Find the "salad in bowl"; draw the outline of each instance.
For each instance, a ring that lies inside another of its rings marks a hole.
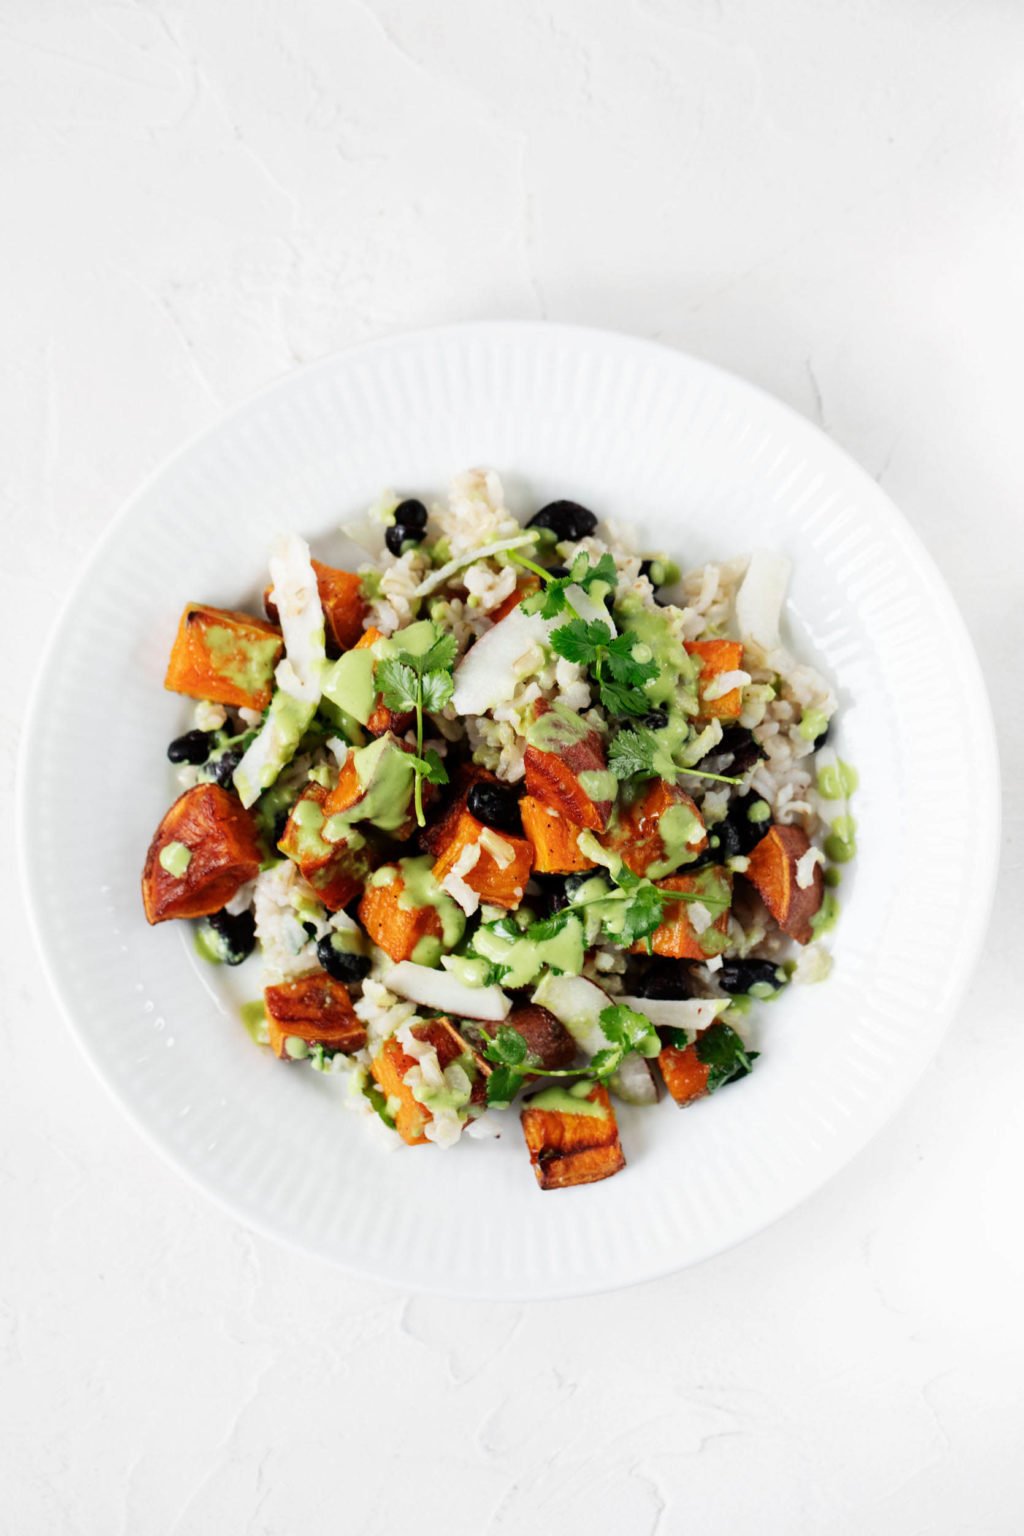
[[[825,980],[842,866],[855,855],[854,774],[830,741],[837,700],[826,679],[789,649],[780,630],[789,566],[781,556],[762,550],[684,573],[668,554],[634,551],[628,531],[571,500],[551,502],[519,521],[494,470],[467,470],[437,503],[385,494],[355,530],[367,560],[354,572],[320,563],[296,533],[277,541],[261,614],[187,603],[172,647],[165,686],[195,701],[192,723],[168,748],[181,791],[152,837],[141,886],[148,921],[189,920],[202,958],[252,971],[252,998],[241,1011],[250,1036],[281,1062],[337,1077],[344,1101],[400,1143],[447,1147],[519,1124],[539,1187],[547,1190],[604,1180],[626,1166],[614,1103],[690,1105],[751,1073],[760,1013],[790,985]]]

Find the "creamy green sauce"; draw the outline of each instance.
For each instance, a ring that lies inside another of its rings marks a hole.
[[[658,674],[643,686],[653,706],[675,705],[690,715],[697,713],[697,668],[681,642],[672,632],[663,611],[645,607],[639,598],[628,594],[617,609],[623,630],[648,649],[659,668]]]
[[[570,1089],[551,1087],[530,1099],[528,1107],[538,1110],[606,1119],[607,1112],[601,1103],[592,1101]],[[585,1087],[586,1092],[591,1091],[591,1084],[585,1081],[576,1087]]]
[[[323,696],[341,711],[355,719],[362,725],[366,725],[375,706],[377,693],[374,683],[374,658],[371,648],[349,650],[325,668],[323,682]]]
[[[747,820],[756,825],[762,824],[770,820],[771,812],[770,807],[767,802],[762,799],[757,799],[747,808]]]
[[[610,770],[584,770],[577,775],[580,786],[585,794],[594,802],[610,801],[615,799],[619,782]]]
[[[287,1057],[293,1060],[302,1060],[307,1058],[309,1054],[309,1043],[300,1036],[288,1035],[284,1042],[284,1050]]]
[[[414,773],[411,756],[401,750],[393,740],[383,736],[369,745],[355,750],[353,756],[357,780],[363,793],[352,807],[327,818],[322,835],[331,843],[348,840],[353,823],[367,821],[384,832],[395,832],[407,821],[413,791]]]
[[[526,733],[527,742],[537,750],[558,753],[586,740],[593,732],[593,727],[580,717],[561,704],[556,702],[551,709],[531,722]]]
[[[690,806],[681,803],[670,806],[658,820],[658,831],[664,852],[662,858],[651,863],[646,872],[649,878],[656,879],[666,876],[697,857],[696,845],[702,841],[704,833],[703,822]]]
[[[184,876],[190,864],[192,856],[191,850],[184,843],[177,841],[171,841],[164,846],[158,857],[159,864],[167,873],[176,878],[180,878]]]
[[[281,641],[278,636],[270,635],[258,638],[223,625],[213,624],[202,632],[203,643],[214,671],[243,691],[257,693],[269,686],[272,680],[275,661],[281,649]]]
[[[240,1010],[243,1025],[254,1042],[261,1045],[269,1045],[269,1035],[267,1025],[267,1018],[263,999],[242,1003]]]
[[[819,939],[832,930],[836,925],[840,910],[840,904],[833,890],[826,888],[822,904],[818,911],[811,919],[811,926],[815,939]]]
[[[803,713],[798,729],[798,734],[804,741],[814,741],[827,730],[828,718],[822,710],[812,708]]]
[[[847,814],[836,818],[824,843],[824,850],[828,858],[838,864],[848,862],[856,855],[856,823],[853,815]]]
[[[846,798],[853,794],[858,786],[859,780],[857,772],[853,766],[841,760],[837,760],[836,764],[829,764],[818,771],[817,786],[819,794],[825,799],[832,800]]]
[[[547,940],[531,940],[524,936],[517,939],[504,938],[485,925],[478,930],[472,942],[476,952],[486,960],[504,967],[508,974],[502,979],[502,985],[513,990],[528,985],[547,967],[569,975],[581,975],[584,959],[584,937],[582,925],[577,917],[569,919],[560,933]]]

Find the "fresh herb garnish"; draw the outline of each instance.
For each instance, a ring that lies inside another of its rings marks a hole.
[[[522,608],[525,613],[540,613],[544,619],[553,619],[566,612],[579,620],[580,616],[568,595],[569,588],[576,585],[589,595],[593,586],[598,583],[610,590],[614,590],[618,574],[611,554],[602,554],[596,565],[592,565],[586,551],[581,551],[575,558],[567,576],[555,578],[540,566],[511,551],[510,558],[539,576],[544,584],[543,589],[523,600]]]
[[[695,1049],[698,1059],[709,1068],[706,1090],[710,1093],[727,1083],[748,1074],[759,1053],[748,1052],[739,1035],[727,1024],[718,1022],[700,1032],[695,1039]]]
[[[635,1050],[645,1057],[658,1055],[660,1041],[652,1023],[644,1015],[621,1004],[606,1007],[599,1015],[600,1026],[609,1044],[594,1054],[586,1068],[545,1069],[536,1056],[529,1051],[525,1038],[511,1026],[502,1025],[484,1048],[486,1058],[495,1065],[487,1081],[487,1098],[489,1107],[503,1108],[509,1105],[526,1077],[574,1078],[580,1081],[602,1082],[617,1070],[628,1053]]]
[[[665,751],[654,730],[638,725],[619,731],[610,744],[608,752],[608,767],[620,781],[632,778],[666,777]],[[673,774],[697,777],[733,785],[742,784],[742,777],[708,772],[695,767],[683,767],[671,762]]]
[[[602,705],[613,716],[642,716],[650,711],[650,701],[643,685],[658,675],[658,665],[652,657],[639,661],[634,654],[638,642],[628,633],[613,636],[611,627],[602,620],[586,621],[578,617],[551,633],[551,647],[557,654],[588,669],[597,685]]]
[[[435,626],[437,637],[428,649],[419,655],[404,651],[378,662],[375,669],[375,681],[384,703],[390,709],[400,712],[414,711],[416,719],[416,754],[411,760],[415,772],[414,801],[417,825],[425,826],[422,792],[423,781],[438,785],[447,784],[448,776],[439,753],[434,749],[423,749],[424,711],[439,712],[450,702],[454,689],[452,669],[457,650],[455,637],[442,632]]]

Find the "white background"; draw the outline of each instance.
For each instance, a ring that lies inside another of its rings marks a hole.
[[[663,339],[746,374],[813,418],[883,483],[925,540],[960,602],[990,679],[1007,782],[1005,859],[988,952],[945,1047],[896,1122],[831,1186],[773,1230],[697,1270],[619,1295],[533,1306],[446,1303],[363,1283],[246,1234],[184,1185],[132,1133],[78,1057],[43,984],[12,877],[0,894],[0,1527],[21,1533],[367,1533],[701,1536],[1008,1534],[1024,1529],[1022,1231],[1021,810],[1024,462],[1019,362],[1024,340],[1024,11],[1010,0],[245,0],[0,0],[0,644],[0,794],[9,815],[19,726],[41,637],[88,548],[123,499],[182,440],[274,376],[352,341],[434,321],[502,316],[588,321]],[[949,815],[971,817],[970,788],[957,779],[957,699],[949,699]]]

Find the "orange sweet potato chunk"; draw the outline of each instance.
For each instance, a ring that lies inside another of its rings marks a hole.
[[[707,930],[699,935],[691,920],[688,901],[667,902],[664,909],[664,919],[651,936],[651,946],[654,953],[669,958],[703,960],[721,951],[728,928],[728,907],[716,916]],[[731,876],[728,871],[716,867],[691,875],[678,874],[656,882],[659,889],[666,892],[686,892],[700,897],[709,881],[713,879],[731,893]],[[633,953],[647,953],[647,940],[640,940],[633,947]]]
[[[360,577],[356,574],[325,565],[314,559],[311,564],[317,579],[317,588],[324,614],[326,643],[329,654],[335,655],[356,646],[361,636],[363,623],[368,607],[362,592]],[[279,616],[273,597],[273,587],[266,587],[263,595],[264,607],[269,619],[276,624]]]
[[[152,924],[175,918],[194,918],[217,912],[233,897],[241,886],[258,875],[262,853],[254,821],[235,796],[217,784],[199,784],[180,795],[162,819],[147,852],[142,879],[142,894],[147,921]],[[172,844],[182,845],[187,855],[176,850],[185,867],[176,875],[160,863],[161,854]]]
[[[708,1094],[709,1066],[700,1061],[695,1047],[692,1043],[684,1049],[669,1045],[664,1046],[658,1055],[658,1063],[668,1091],[677,1105],[685,1106]]]
[[[271,700],[275,668],[284,650],[280,631],[272,625],[250,615],[232,610],[223,610],[200,604],[187,604],[183,612],[165,676],[165,687],[170,691],[231,706],[263,710]]]
[[[520,800],[520,810],[525,834],[534,851],[534,871],[543,874],[564,874],[582,872],[596,867],[595,863],[579,850],[577,840],[584,827],[568,820],[529,794]]]
[[[316,891],[327,910],[336,911],[350,903],[361,891],[373,862],[369,845],[351,847],[344,842],[330,844],[322,836],[328,790],[319,784],[311,783],[304,790],[290,812],[278,848],[295,862],[304,877]]]
[[[797,882],[797,865],[810,848],[810,840],[802,829],[795,826],[774,825],[753,850],[745,874],[758,891],[766,907],[783,932],[803,945],[813,938],[812,919],[821,907],[824,893],[823,871],[819,864],[814,865],[809,886],[801,889]]]
[[[683,790],[662,780],[654,780],[644,785],[633,802],[623,809],[608,845],[616,851],[634,874],[646,875],[650,866],[666,859],[667,853],[660,829],[661,817],[675,806],[684,806],[703,829],[702,819],[695,803]],[[696,856],[707,847],[708,839],[705,829],[699,841],[687,844],[689,851]]]
[[[606,826],[611,807],[611,800],[595,802],[582,787],[579,776],[582,772],[604,770],[606,766],[604,750],[596,731],[593,737],[572,745],[563,755],[529,746],[525,754],[525,778],[530,795],[569,820],[586,829],[601,832]]]
[[[395,868],[395,878],[386,884],[372,884],[367,886],[358,909],[359,920],[371,939],[396,962],[411,960],[421,940],[430,937],[441,939],[444,933],[438,911],[431,906],[403,908],[399,901],[405,890],[405,883],[396,866],[383,866],[383,869]]]
[[[481,901],[511,909],[519,906],[533,866],[533,848],[528,840],[502,832],[493,832],[492,837],[500,840],[511,856],[505,864],[505,853],[499,861],[485,846],[480,846],[475,861],[458,871],[465,883],[480,896]],[[441,884],[460,861],[469,846],[477,843],[487,829],[466,810],[461,812],[452,837],[433,866],[434,878]]]
[[[399,736],[409,729],[415,717],[413,712],[397,712],[390,709],[378,696],[377,702],[367,721],[367,728],[372,735],[381,736],[390,731]],[[358,640],[351,648],[358,649],[368,649],[383,637],[382,631],[371,625],[362,634]]]
[[[723,673],[742,669],[743,647],[741,643],[727,640],[685,641],[685,650],[699,660],[701,668],[698,688],[702,717],[724,720],[737,720],[742,712],[742,698],[740,688],[735,688],[718,698],[707,702],[704,697],[705,691],[714,679]]]
[[[393,1036],[386,1041],[371,1065],[372,1076],[387,1098],[395,1119],[396,1129],[408,1145],[419,1145],[427,1143],[425,1130],[432,1117],[430,1110],[418,1102],[404,1079],[409,1070],[418,1063],[407,1054],[399,1041]],[[434,1046],[442,1071],[470,1049],[448,1018],[439,1018],[415,1025],[412,1031],[416,1038]],[[478,1098],[478,1088],[484,1092],[485,1078],[490,1069],[472,1052],[480,1072],[471,1102]]]
[[[570,1187],[597,1181],[612,1176],[625,1166],[615,1115],[605,1088],[597,1083],[587,1096],[588,1102],[602,1106],[603,1114],[599,1116],[566,1112],[560,1109],[533,1108],[528,1102],[520,1113],[523,1131],[538,1184],[544,1190]]]
[[[419,840],[425,851],[434,854],[436,859],[442,854],[456,835],[460,819],[467,808],[468,794],[476,783],[500,784],[497,776],[477,764],[463,763],[457,769],[448,802],[439,815],[421,832]]]
[[[340,983],[319,971],[295,980],[266,988],[264,994],[269,1041],[275,1055],[284,1060],[299,1059],[288,1050],[288,1039],[295,1039],[349,1054],[361,1049],[366,1043],[365,1027],[354,1012],[348,990]]]

